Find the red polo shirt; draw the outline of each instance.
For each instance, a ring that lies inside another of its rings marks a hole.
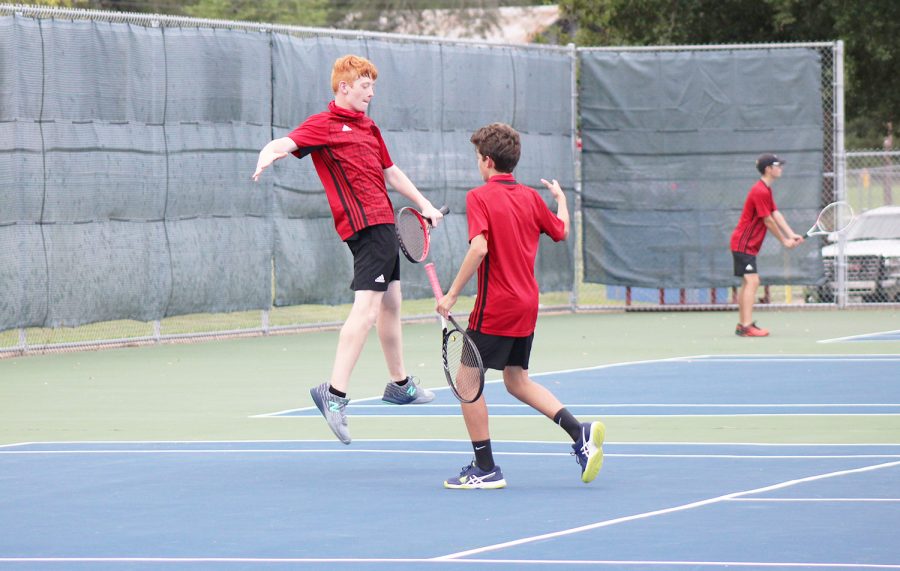
[[[746,198],[743,210],[731,238],[730,246],[732,251],[753,255],[757,255],[767,232],[763,219],[770,215],[777,210],[773,197],[771,188],[766,185],[761,178],[751,188]]]
[[[324,187],[333,216],[335,227],[342,240],[346,240],[361,229],[378,224],[394,223],[393,207],[388,195],[383,171],[393,164],[377,125],[364,113],[340,108],[332,100],[327,111],[311,116],[287,136],[297,144],[298,150],[292,153],[300,159],[311,153],[315,169]]]
[[[478,269],[478,285],[475,305],[469,317],[469,327],[486,334],[514,337],[524,337],[534,332],[537,318],[539,297],[538,283],[533,272],[541,233],[547,234],[556,242],[564,239],[565,224],[548,208],[538,191],[516,182],[511,174],[501,174],[493,177],[484,185],[469,191],[466,200],[469,240],[480,234],[485,235],[489,251]]]

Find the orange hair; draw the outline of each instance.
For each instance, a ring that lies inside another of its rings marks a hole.
[[[362,57],[350,54],[337,59],[334,64],[332,74],[332,88],[334,93],[337,93],[339,85],[341,81],[351,84],[361,77],[367,77],[373,80],[377,79],[378,71],[374,64]]]

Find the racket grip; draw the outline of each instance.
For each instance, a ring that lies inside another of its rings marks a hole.
[[[450,209],[448,205],[444,205],[439,208],[439,212],[444,215],[448,214],[450,211]]]
[[[429,282],[431,286],[436,300],[440,300],[443,296],[443,293],[438,278],[435,267],[433,263],[427,263],[424,267]]]

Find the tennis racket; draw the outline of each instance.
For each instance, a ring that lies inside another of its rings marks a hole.
[[[485,371],[480,354],[474,342],[452,316],[442,318],[442,347],[441,351],[445,376],[452,391],[459,401],[463,403],[471,403],[477,401],[483,392],[485,379]],[[434,293],[436,300],[441,300],[443,294],[433,262],[425,265],[425,270]]]
[[[407,259],[413,263],[420,263],[426,259],[429,251],[431,226],[430,220],[423,217],[421,213],[410,207],[404,207],[398,213],[395,224],[401,250]],[[447,214],[450,210],[446,205],[438,210],[443,214]]]
[[[843,201],[839,201],[827,205],[820,213],[815,224],[807,231],[806,236],[825,235],[846,230],[852,223],[854,219],[854,213],[852,208],[849,203]]]

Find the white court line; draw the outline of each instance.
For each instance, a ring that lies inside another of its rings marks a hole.
[[[335,443],[334,438],[323,438],[321,439],[260,439],[238,440],[91,440],[51,441],[29,442],[3,445],[7,446],[38,445],[83,445],[106,444],[120,445],[143,444],[157,445],[162,444],[255,444],[264,443],[285,444],[294,443],[301,444],[322,442]],[[605,441],[604,445],[651,446],[713,446],[790,447],[899,447],[900,443],[822,443],[808,442],[804,443],[732,442],[639,441]],[[395,443],[428,442],[471,443],[469,439],[425,438],[374,438],[368,439],[360,438],[353,441],[358,443],[389,442]],[[510,440],[492,439],[492,443],[531,444],[561,444],[564,440]]]
[[[833,356],[807,357],[793,358],[787,357],[779,359],[773,358],[733,357],[711,359],[709,362],[724,363],[766,362],[781,363],[794,363],[817,362],[840,361],[869,361],[874,363],[891,362],[895,362],[900,361],[900,356],[890,355],[870,355],[869,358],[861,358],[850,356]]]
[[[679,408],[683,407],[702,408],[815,408],[858,407],[900,407],[900,403],[798,403],[794,404],[778,403],[724,404],[698,403],[627,403],[609,404],[596,403],[592,404],[572,404],[568,408],[641,408],[645,407],[652,408]],[[348,408],[359,409],[393,409],[399,406],[390,404],[358,405],[351,404]],[[534,410],[529,404],[489,404],[488,408],[525,409]],[[459,402],[449,404],[430,404],[420,405],[424,408],[444,408],[460,409]]]
[[[786,413],[771,412],[767,413],[689,414],[602,414],[603,419],[618,418],[666,418],[716,418],[784,416],[801,417],[809,416],[818,417],[871,416],[900,416],[900,412],[881,413],[863,412],[819,413]],[[355,419],[401,419],[406,418],[429,419],[461,419],[461,414],[366,414],[354,416]],[[495,415],[495,418],[509,419],[514,418],[528,419],[539,418],[546,418],[540,413],[536,411],[529,414],[511,414]],[[319,418],[318,416],[290,415],[281,415],[273,418],[286,419],[304,419]]]
[[[883,361],[892,361],[900,358],[900,354],[894,353],[874,353],[870,354],[860,353],[836,354],[801,354],[768,354],[746,355],[719,355],[711,354],[698,356],[696,358],[711,362],[748,361],[771,361],[775,362],[790,361],[804,362],[809,361],[832,361],[857,360],[878,362]]]
[[[278,455],[327,454],[385,454],[408,455],[462,455],[471,456],[471,451],[463,450],[420,450],[331,448],[325,449],[312,449],[247,449],[243,450],[225,449],[98,449],[74,450],[13,450],[0,453],[0,457],[18,455],[164,455],[168,454],[177,455],[203,454],[222,455],[246,455],[267,454]],[[805,460],[818,459],[834,460],[859,459],[887,459],[900,458],[900,454],[843,454],[825,455],[821,454],[801,455],[794,454],[772,455],[710,454],[616,453],[606,452],[604,458],[698,459],[758,460],[801,459]],[[571,452],[513,452],[496,450],[492,452],[496,456],[559,457],[571,457]],[[558,442],[562,446],[568,446]]]
[[[87,440],[27,442],[3,445],[8,447],[34,445],[39,446],[58,445],[62,446],[107,444],[112,445],[132,445],[136,444],[159,445],[184,444],[188,445],[211,444],[228,444],[235,445],[258,444],[287,444],[336,443],[335,439],[324,438],[322,439],[259,439],[237,440]],[[719,442],[651,441],[605,441],[603,445],[618,446],[650,446],[689,447],[693,446],[714,447],[810,447],[814,448],[843,447],[900,447],[900,443],[828,443],[802,442],[794,443],[772,442]],[[467,439],[425,438],[370,438],[353,439],[355,443],[421,443],[472,443]],[[538,445],[536,444],[555,444],[568,443],[562,440],[511,440],[492,439],[493,443]]]
[[[813,503],[828,502],[884,502],[888,503],[893,502],[900,502],[900,498],[734,498],[724,501],[739,502],[809,502]]]
[[[546,566],[551,565],[596,566],[600,565],[618,568],[625,566],[661,566],[665,568],[690,566],[721,567],[778,568],[847,569],[900,569],[899,564],[830,563],[764,562],[734,561],[676,561],[644,560],[569,560],[551,559],[533,560],[501,559],[468,559],[452,561],[454,565],[529,565]],[[0,557],[0,563],[155,563],[159,564],[172,563],[293,563],[297,564],[350,563],[374,563],[423,564],[434,565],[438,568],[446,567],[447,560],[410,558],[406,559],[390,558],[245,558],[210,557],[153,558],[149,557],[42,557],[26,558]]]
[[[454,560],[476,554],[494,551],[553,538],[562,537],[618,524],[687,510],[714,504],[738,497],[781,489],[803,483],[852,474],[888,468],[900,465],[900,460],[866,467],[832,472],[783,482],[759,488],[737,492],[678,506],[613,519],[568,529],[477,548],[438,557],[435,560]]]
[[[693,359],[703,359],[703,355],[693,356],[621,362],[574,369],[567,369],[541,373],[530,373],[530,377],[534,378],[543,376],[602,369],[634,365],[666,362],[679,361]],[[312,411],[317,410],[315,406],[310,406],[268,413],[264,413],[250,416],[250,418],[282,417],[287,413]],[[362,402],[374,400],[381,400],[382,396],[376,396],[357,399],[352,399],[350,403],[351,406],[358,402]],[[429,390],[436,391],[449,390],[449,386],[442,386],[429,388]],[[502,382],[502,378],[496,379],[486,380],[484,384],[496,384]]]
[[[686,356],[614,363],[585,367],[530,374],[531,378],[628,366],[672,362],[689,362],[694,361],[711,362],[816,362],[838,360],[855,360],[885,362],[900,361],[900,354],[864,354],[830,355],[800,354],[792,356],[769,354],[764,354],[753,356],[738,356],[702,354]],[[313,411],[317,410],[315,406],[309,406],[267,413],[263,413],[249,416],[249,418],[292,418],[289,413]],[[357,403],[375,400],[381,400],[381,396],[351,399],[350,407],[383,406],[390,407],[395,405],[357,405]],[[486,385],[501,383],[502,379],[486,380]],[[448,386],[428,388],[433,391],[449,390]],[[427,405],[431,406],[452,406],[450,405]]]
[[[900,330],[893,330],[889,331],[886,331],[854,335],[836,338],[822,340],[816,341],[819,343],[829,343],[860,339],[864,339],[867,337],[872,337],[880,335],[887,335],[900,334]],[[882,340],[885,341],[896,341],[894,340]]]

